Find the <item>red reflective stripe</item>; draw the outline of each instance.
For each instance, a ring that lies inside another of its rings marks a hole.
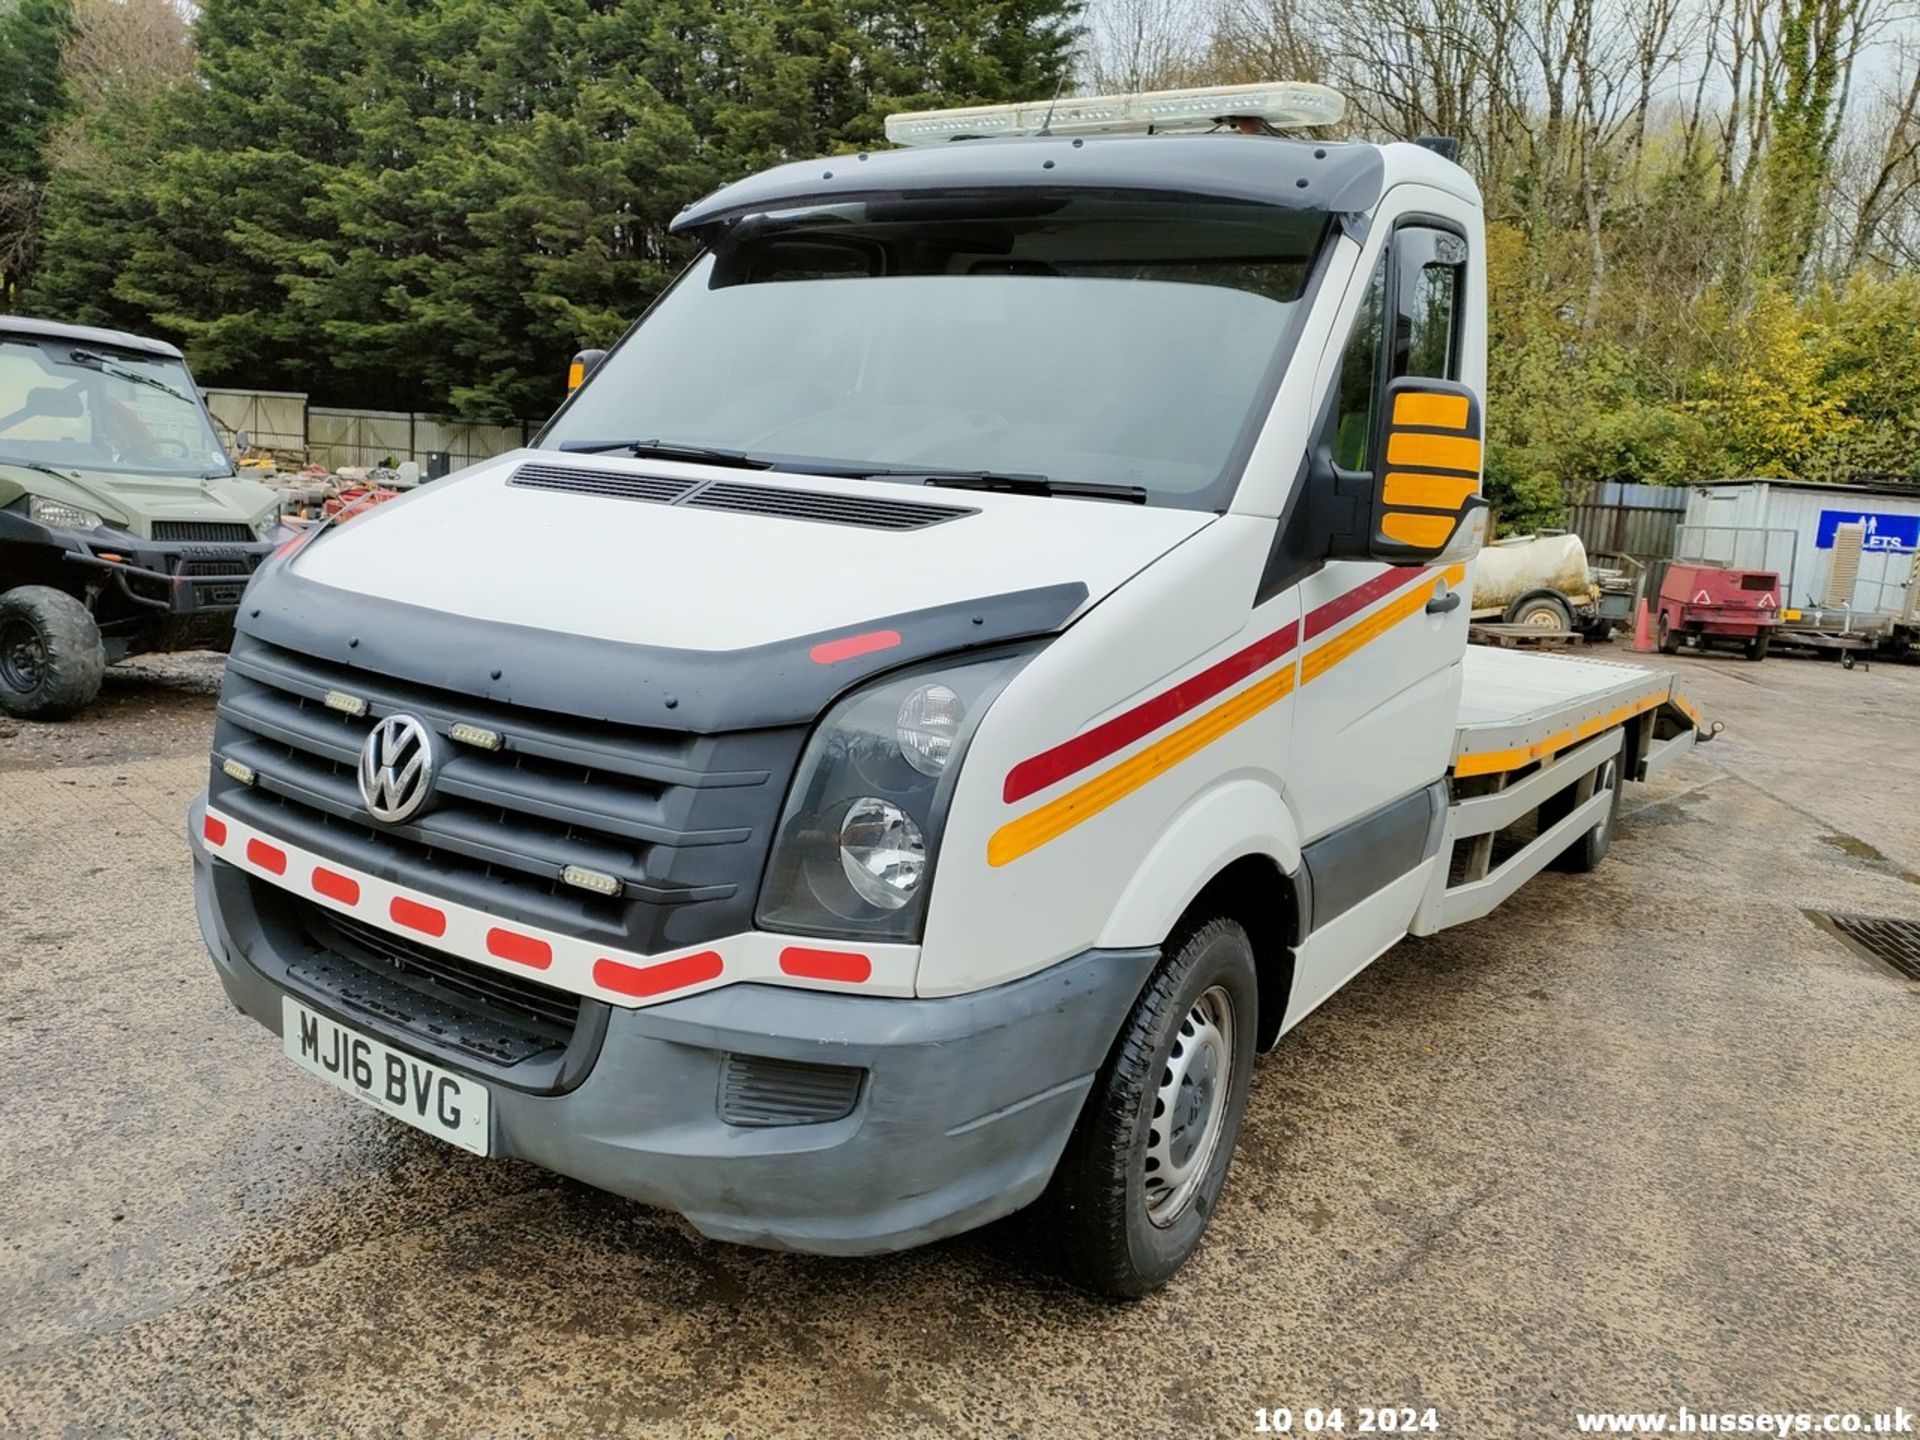
[[[810,657],[815,663],[825,665],[895,647],[901,644],[901,636],[894,630],[880,630],[817,644],[810,650]]]
[[[549,968],[553,958],[552,946],[547,942],[500,928],[490,928],[486,937],[487,950],[494,956],[541,970]]]
[[[1051,749],[1019,763],[1008,774],[1003,789],[1004,802],[1012,804],[1094,764],[1165,725],[1290,652],[1296,644],[1297,625],[1290,623],[1139,705]]]
[[[358,905],[360,897],[360,887],[358,882],[350,877],[322,867],[314,867],[311,877],[312,887],[317,893],[347,905]]]
[[[797,947],[786,947],[779,957],[779,967],[785,973],[796,977],[855,983],[867,981],[872,974],[872,962],[863,954]]]
[[[597,959],[593,968],[593,979],[601,988],[630,996],[647,997],[716,978],[722,973],[723,961],[718,952],[702,952],[649,966],[636,966],[604,958]]]
[[[249,839],[245,853],[250,862],[277,875],[284,874],[287,864],[287,855],[283,850],[257,839]]]
[[[434,937],[444,936],[448,919],[443,911],[402,897],[394,897],[390,904],[389,913],[395,923]]]
[[[224,821],[210,814],[205,814],[203,818],[203,836],[208,843],[215,846],[225,845],[227,837],[227,827]]]
[[[1376,601],[1432,572],[1421,567],[1401,566],[1388,569],[1379,575],[1317,607],[1305,617],[1304,636],[1309,640]]]

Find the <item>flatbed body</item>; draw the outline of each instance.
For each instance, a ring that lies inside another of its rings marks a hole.
[[[1441,854],[1410,930],[1426,934],[1485,916],[1566,849],[1583,829],[1606,823],[1618,783],[1595,783],[1605,766],[1616,766],[1622,777],[1641,781],[1694,746],[1701,720],[1672,673],[1614,661],[1469,647],[1463,658],[1463,677]],[[1571,792],[1564,814],[1546,823],[1537,819],[1542,803]],[[1532,834],[1514,833],[1533,821]]]

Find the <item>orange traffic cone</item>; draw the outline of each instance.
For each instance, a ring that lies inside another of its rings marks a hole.
[[[1648,605],[1643,597],[1639,602],[1636,615],[1634,637],[1631,649],[1633,653],[1647,654],[1655,652],[1656,646],[1651,632]]]

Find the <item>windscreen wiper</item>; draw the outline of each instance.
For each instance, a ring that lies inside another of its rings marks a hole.
[[[0,463],[34,470],[68,482],[78,481],[79,476],[75,473],[65,472],[43,463],[29,460],[0,456]]]
[[[106,357],[92,351],[77,348],[69,352],[68,358],[71,363],[96,366],[104,373],[132,383],[142,384],[158,390],[187,405],[197,408],[198,401],[156,378],[141,372],[116,365]]]
[[[677,460],[759,470],[773,470],[774,462],[743,451],[661,441],[657,439],[586,441],[561,441],[558,447],[563,452],[592,453],[625,451],[637,458]]]
[[[1145,505],[1149,492],[1142,486],[1092,482],[1056,481],[1039,474],[1001,474],[990,472],[929,473],[920,477],[924,485],[948,488],[1001,491],[1036,496],[1099,499]]]

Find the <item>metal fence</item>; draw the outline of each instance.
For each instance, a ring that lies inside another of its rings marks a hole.
[[[331,470],[348,465],[374,466],[413,459],[426,472],[432,452],[446,452],[453,470],[522,447],[538,427],[536,423],[497,424],[414,412],[375,411],[310,405],[303,393],[215,389],[202,392],[224,438],[230,440],[244,429],[255,446],[306,455],[307,461]]]
[[[301,451],[307,446],[307,396],[303,393],[211,389],[202,392],[211,413],[224,438],[231,442],[239,432],[246,431],[254,445],[280,451]]]
[[[1619,482],[1590,482],[1572,494],[1570,528],[1579,535],[1593,563],[1617,567],[1624,558],[1645,562],[1673,557],[1675,538],[1686,511],[1689,491],[1685,486],[1664,486]]]
[[[426,469],[430,452],[448,452],[453,470],[492,457],[524,445],[533,427],[523,424],[501,425],[407,412],[365,411],[309,406],[306,444],[309,460],[330,470],[346,465],[376,465],[413,459]]]

